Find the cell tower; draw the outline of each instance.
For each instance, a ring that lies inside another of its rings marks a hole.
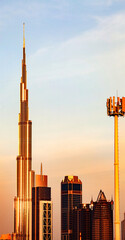
[[[119,208],[120,210],[119,193],[119,163],[118,146],[118,117],[120,116],[124,116],[125,114],[125,97],[122,97],[121,100],[118,96],[117,98],[117,102],[115,102],[115,97],[111,97],[107,99],[107,115],[109,116],[113,116],[114,118],[114,214],[115,212],[114,217],[114,239],[116,240],[120,240],[120,213]]]

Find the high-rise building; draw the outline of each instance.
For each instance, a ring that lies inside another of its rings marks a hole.
[[[17,195],[14,200],[14,231],[13,238],[16,239],[30,240],[32,235],[32,188],[34,185],[34,173],[32,170],[32,122],[29,118],[28,96],[27,81],[26,63],[25,44],[25,40],[24,23],[23,26],[23,50],[22,71],[22,75],[20,85],[20,111],[18,121],[18,130],[19,134],[18,139],[18,145],[17,168]]]
[[[11,234],[2,234],[0,238],[0,240],[11,240]]]
[[[113,240],[113,201],[109,201],[109,203],[106,199],[104,192],[103,193],[101,189],[100,191],[97,200],[94,204],[92,214],[92,240]]]
[[[124,214],[124,218],[121,222],[121,230],[122,236],[122,240],[125,240],[125,212]]]
[[[100,191],[96,202],[93,202],[93,200],[91,200],[90,204],[82,204],[77,207],[76,206],[73,210],[73,240],[113,240],[113,201],[107,201],[104,192]]]
[[[91,204],[80,204],[79,206],[74,208],[73,211],[73,240],[89,240],[93,239],[91,237],[92,228],[91,213]]]
[[[47,176],[42,174],[42,164],[41,166],[41,173],[40,175],[36,175],[36,187],[33,187],[32,192],[32,240],[52,240],[53,235],[52,234],[52,211],[51,192],[51,188],[47,186]]]
[[[82,184],[81,180],[78,179],[78,176],[65,176],[64,180],[61,183],[61,240],[72,240],[72,236],[73,218],[73,208],[74,208],[78,206],[82,203]]]

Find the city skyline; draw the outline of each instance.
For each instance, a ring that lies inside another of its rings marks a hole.
[[[125,83],[124,79],[125,75],[124,61],[125,51],[125,35],[124,24],[125,14],[125,3],[122,1],[94,1],[86,2],[79,1],[79,5],[71,1],[52,1],[46,2],[37,0],[30,3],[12,1],[10,6],[9,1],[0,3],[1,11],[0,39],[1,43],[1,86],[0,98],[1,120],[0,129],[1,133],[0,156],[0,186],[2,197],[0,204],[0,219],[2,219],[1,225],[0,234],[13,231],[13,198],[16,193],[16,162],[15,158],[18,148],[18,135],[17,124],[19,108],[19,85],[21,73],[21,68],[20,64],[22,57],[22,23],[26,22],[26,40],[27,64],[30,113],[30,118],[33,122],[33,168],[37,174],[39,170],[40,163],[43,162],[44,170],[49,177],[49,184],[52,189],[52,196],[55,219],[60,219],[60,182],[64,175],[78,175],[83,183],[83,202],[88,202],[91,198],[91,194],[95,200],[100,189],[104,189],[108,200],[113,196],[113,153],[114,149],[113,136],[113,121],[106,116],[106,101],[107,97],[115,95],[117,90],[120,97],[125,96]],[[125,119],[120,119],[119,124],[120,156],[120,198],[121,204],[120,215],[122,220],[125,209],[124,202],[125,202],[124,191],[125,185],[124,174],[125,170],[124,157],[125,154],[124,149]],[[54,240],[57,240],[60,236],[60,220],[56,226],[54,219]]]

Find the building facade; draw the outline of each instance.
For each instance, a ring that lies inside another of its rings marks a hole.
[[[52,209],[51,192],[51,188],[47,186],[47,177],[46,175],[42,175],[42,164],[41,166],[41,175],[36,175],[36,187],[33,187],[32,192],[32,240],[52,240],[53,236],[52,223]]]
[[[124,218],[121,222],[121,230],[122,240],[125,240],[125,212],[124,214]]]
[[[90,204],[82,204],[77,207],[76,206],[73,210],[73,235],[72,233],[73,240],[113,240],[113,201],[107,201],[104,192],[100,191],[96,202],[93,202],[93,200],[91,200]]]
[[[27,81],[26,61],[25,46],[25,34],[24,23],[23,26],[23,48],[22,71],[22,75],[20,85],[20,111],[18,121],[18,145],[17,168],[17,195],[14,199],[14,230],[13,239],[16,239],[31,240],[32,234],[32,188],[34,185],[34,178],[35,174],[32,170],[32,122],[29,118],[28,96]]]
[[[73,211],[73,240],[91,240],[92,238],[91,234],[92,230],[91,212],[91,208],[90,206],[92,205],[88,204],[83,204],[79,205],[80,206],[74,208]]]
[[[0,240],[11,240],[11,234],[2,234],[0,238]]]
[[[14,231],[12,234],[12,240],[52,240],[52,210],[51,193],[51,189],[47,185],[47,176],[42,174],[42,163],[41,166],[41,174],[35,176],[35,172],[32,169],[32,122],[29,118],[28,96],[27,81],[26,61],[25,44],[25,26],[23,23],[23,48],[22,71],[22,75],[20,85],[20,111],[18,121],[18,145],[17,168],[17,195],[14,199]]]
[[[72,236],[73,220],[73,208],[77,207],[78,206],[82,203],[82,184],[81,180],[78,179],[78,176],[65,176],[63,181],[61,183],[61,240],[72,240]]]
[[[52,240],[52,202],[50,201],[46,201],[40,200],[39,207],[40,205],[39,212],[39,219],[40,223],[39,234],[39,240]]]
[[[103,193],[101,189],[96,202],[94,202],[94,205],[92,213],[92,240],[113,240],[113,201],[107,201],[105,196],[104,191]]]

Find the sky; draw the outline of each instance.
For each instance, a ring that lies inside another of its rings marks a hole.
[[[60,240],[60,184],[65,175],[78,175],[82,181],[83,191],[83,203],[89,203],[92,196],[95,202],[101,188],[109,201],[113,195],[113,175],[114,143],[113,139],[114,135],[114,119],[107,116],[106,105],[106,99],[111,96],[125,96],[125,0],[119,0],[29,0],[0,0],[0,110],[1,114],[0,121],[0,197],[0,234],[13,232],[13,200],[16,195],[16,157],[18,154],[18,124],[19,102],[19,87],[21,75],[22,45],[23,47],[23,22],[25,22],[27,75],[29,94],[29,102],[30,118],[33,123],[33,156],[32,165],[37,175],[40,171],[40,164],[43,163],[44,174],[49,175],[49,185],[52,189],[53,213],[53,220],[54,240]],[[125,118],[119,118],[119,145],[120,167],[120,216],[122,221],[125,208],[125,196],[124,192],[125,188]]]

